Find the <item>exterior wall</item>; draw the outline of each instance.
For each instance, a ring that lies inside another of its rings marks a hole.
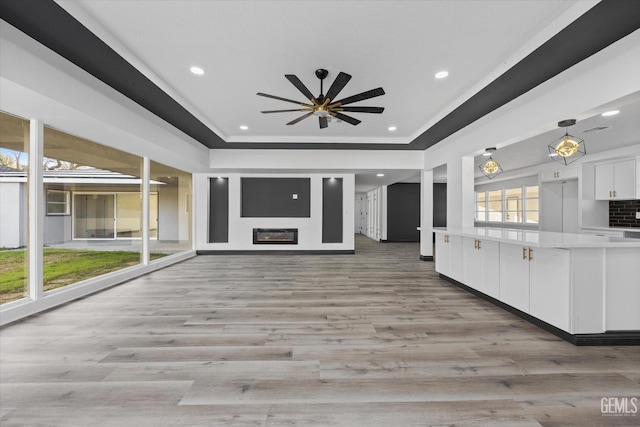
[[[27,246],[27,187],[25,182],[0,182],[0,248],[15,248]]]

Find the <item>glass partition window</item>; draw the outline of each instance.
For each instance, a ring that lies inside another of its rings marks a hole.
[[[27,278],[28,266],[28,184],[29,144],[30,132],[29,121],[0,111],[0,304],[28,297],[28,282]]]
[[[47,214],[44,219],[43,286],[45,291],[65,286],[141,263],[142,185],[142,158],[44,126],[43,184],[46,197]]]
[[[488,205],[487,220],[490,222],[502,222],[503,214],[503,205],[502,190],[496,190],[494,191],[488,191]]]
[[[510,188],[505,190],[505,222],[512,223],[522,223],[523,219],[523,200],[522,196],[523,192],[522,186],[518,188]]]
[[[526,205],[526,217],[525,222],[528,224],[539,224],[539,186],[530,186],[525,188],[525,193],[526,197],[525,201]]]
[[[523,187],[515,187],[475,192],[475,216],[476,222],[515,224],[538,224],[539,212],[539,190],[538,186],[527,186]]]
[[[486,192],[482,191],[483,192],[475,192],[475,217],[476,221],[487,221],[486,208],[487,210],[486,201]]]
[[[191,233],[192,223],[191,210],[192,174],[152,161],[150,165],[150,186],[151,190],[150,205],[149,232],[152,239],[150,243],[150,250],[152,254],[169,254],[192,249],[192,238]]]

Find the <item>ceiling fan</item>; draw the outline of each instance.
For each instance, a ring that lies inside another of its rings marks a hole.
[[[314,97],[310,90],[305,86],[297,76],[290,74],[284,75],[302,94],[312,102],[312,104],[297,101],[263,93],[257,93],[257,95],[297,104],[301,105],[304,108],[281,110],[276,110],[260,111],[264,113],[299,112],[307,113],[290,122],[286,125],[293,125],[313,115],[318,117],[320,129],[328,127],[328,121],[329,117],[333,117],[354,125],[358,125],[361,121],[353,117],[341,113],[344,112],[369,113],[381,114],[384,110],[384,107],[351,107],[345,105],[386,94],[381,87],[335,101],[334,99],[350,80],[352,76],[343,72],[339,73],[326,94],[323,94],[323,81],[328,75],[328,71],[324,69],[315,70],[316,78],[320,79],[320,96]]]

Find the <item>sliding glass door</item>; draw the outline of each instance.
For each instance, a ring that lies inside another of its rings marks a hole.
[[[79,239],[115,239],[115,195],[111,194],[74,194],[74,238]]]

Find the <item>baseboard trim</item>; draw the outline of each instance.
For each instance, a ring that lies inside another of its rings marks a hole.
[[[544,330],[553,334],[566,341],[578,346],[615,346],[640,345],[640,331],[609,331],[604,333],[584,334],[571,334],[509,305],[453,279],[440,273],[439,277],[511,313],[539,327]]]
[[[197,250],[195,255],[355,255],[355,250]]]
[[[432,256],[428,256],[420,255],[419,259],[423,261],[433,261],[434,259],[434,257]]]

